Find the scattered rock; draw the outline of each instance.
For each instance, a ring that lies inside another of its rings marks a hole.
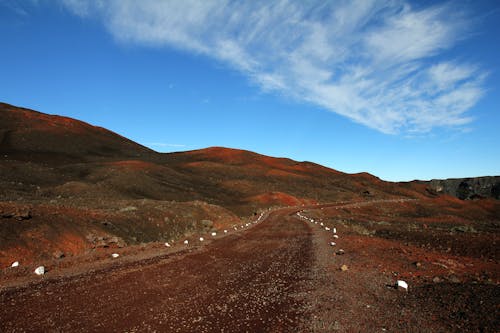
[[[17,261],[16,261],[12,263],[11,266],[12,267],[18,267],[19,266],[19,262]]]
[[[111,246],[115,246],[121,248],[125,246],[126,246],[126,242],[121,238],[116,236],[100,236],[93,234],[87,234],[86,239],[92,244],[94,248],[107,248]],[[136,240],[134,236],[132,239]]]
[[[213,226],[214,223],[210,220],[203,220],[202,219],[201,224],[205,230],[210,230]]]
[[[53,257],[56,259],[60,259],[64,257],[65,257],[65,256],[64,252],[63,252],[59,250],[57,252],[56,250],[53,254]]]
[[[34,270],[34,273],[37,275],[44,275],[45,273],[45,268],[44,266],[40,266],[38,267]]]
[[[334,246],[337,244],[334,242],[330,242],[329,244],[330,246]]]
[[[396,287],[398,290],[407,292],[408,290],[408,285],[405,281],[401,280],[397,280],[396,285]]]
[[[437,277],[434,277],[432,281],[435,283],[440,283],[442,281],[441,278],[440,278],[436,276]]]
[[[212,232],[211,235],[213,237],[214,237],[218,234],[216,232]]]
[[[128,206],[126,207],[125,207],[119,210],[119,212],[127,212],[134,211],[138,210],[138,208],[134,206]]]
[[[166,242],[163,244],[167,247],[171,247],[171,245],[167,242]]]
[[[111,256],[113,257],[111,258],[118,258],[119,256],[119,254],[115,253],[114,252]]]
[[[472,226],[464,225],[462,226],[458,226],[454,227],[451,229],[453,232],[468,233],[477,233],[477,230]]]
[[[341,266],[340,270],[343,271],[347,271],[348,270],[348,266],[344,264],[344,265]]]
[[[199,238],[200,242],[203,242],[205,240],[203,239],[205,238],[201,237]]]
[[[339,249],[336,253],[336,255],[344,255],[345,253],[346,252],[342,249]]]
[[[186,245],[190,244],[189,243],[188,239],[187,241],[186,239],[183,243]]]
[[[460,283],[461,281],[456,275],[452,275],[448,277],[448,280],[453,283]]]
[[[419,268],[423,265],[419,262],[414,262],[413,265],[418,268]]]
[[[0,211],[0,216],[3,218],[14,218],[19,221],[24,220],[30,219],[32,218],[31,211],[29,207],[18,207],[14,209],[7,211]]]

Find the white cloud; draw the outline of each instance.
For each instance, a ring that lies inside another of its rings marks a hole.
[[[119,41],[158,47],[170,47],[211,57],[241,72],[265,91],[275,91],[301,101],[314,104],[385,133],[426,132],[441,126],[461,127],[473,119],[465,114],[475,105],[484,93],[484,74],[478,66],[444,58],[444,51],[449,51],[464,35],[469,24],[464,13],[456,10],[451,3],[416,9],[402,1],[365,0],[332,2],[279,0],[274,1],[186,0],[181,1],[129,0],[87,1],[83,0],[62,0],[66,7],[78,15],[100,17],[112,35]]]

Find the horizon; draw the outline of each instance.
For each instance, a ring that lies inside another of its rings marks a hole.
[[[332,169],[335,171],[343,171],[333,168],[317,163],[313,161],[303,160],[295,160],[287,156],[272,156],[263,154],[257,151],[252,151],[234,147],[214,146],[210,146],[199,148],[194,149],[163,152],[156,150],[155,149],[141,144],[132,140],[131,141],[135,143],[153,151],[159,154],[172,154],[188,152],[200,151],[212,149],[224,149],[241,151],[255,154],[268,157],[280,159],[288,159],[300,163],[311,163],[315,164]],[[381,178],[376,175],[363,171],[354,173],[347,173],[345,174],[353,175],[367,173],[371,175],[384,181],[397,183],[398,182],[426,181],[439,180],[443,179],[414,179],[406,181],[396,181],[386,180]],[[500,175],[479,175],[475,176],[459,177],[449,178],[445,178],[450,180],[455,179],[483,178],[488,177],[499,177]],[[102,127],[91,124],[75,118],[69,118],[79,121],[96,128],[101,128],[114,134],[122,137],[128,140],[130,139],[118,133]],[[18,106],[13,105],[0,101],[0,102],[14,107],[21,108],[36,112],[40,112],[41,111],[33,110],[29,109]],[[61,115],[53,114],[48,114],[46,115],[60,117],[66,117]]]
[[[107,129],[160,153],[181,152],[213,147],[222,147],[311,162],[346,173],[367,172],[386,181],[401,181],[480,177],[500,175],[500,158],[496,146],[500,140],[497,125],[500,121],[499,62],[496,56],[500,50],[500,5],[492,1],[427,4],[420,2],[311,3],[307,5],[286,1],[269,3],[228,1],[197,3],[111,1],[106,3],[76,0],[46,1],[0,1],[0,39],[5,50],[1,56],[0,69],[6,79],[0,83],[0,100],[16,106],[73,118]]]

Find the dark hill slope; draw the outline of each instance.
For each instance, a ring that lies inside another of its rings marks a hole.
[[[385,182],[367,173],[350,175],[309,162],[298,162],[284,158],[274,158],[247,151],[216,147],[179,153],[161,154],[133,142],[115,133],[69,118],[45,114],[0,103],[0,265],[5,265],[14,260],[32,261],[62,253],[69,255],[111,247],[155,241],[171,240],[211,229],[226,228],[247,218],[260,209],[275,206],[289,206],[320,202],[407,198],[434,198],[433,194],[426,190],[427,184]]]
[[[87,161],[97,158],[148,158],[158,154],[153,151],[106,129],[90,125],[84,122],[62,116],[49,115],[31,110],[17,107],[0,102],[0,151],[6,154],[15,155],[20,158],[26,158],[40,157],[43,162],[51,162],[51,156],[55,156]]]
[[[437,193],[446,194],[451,195],[463,200],[467,199],[484,198],[489,198],[500,199],[500,176],[489,176],[485,177],[478,177],[466,178],[448,179],[440,180],[436,179],[428,182],[422,182],[426,184]]]
[[[2,158],[0,169],[3,175],[4,198],[29,197],[37,199],[56,197],[66,198],[75,202],[81,199],[100,198],[104,200],[142,199],[188,201],[199,200],[225,207],[240,215],[246,215],[259,208],[276,205],[289,205],[310,202],[345,200],[366,196],[386,197],[401,196],[415,197],[424,192],[419,185],[388,183],[368,174],[350,175],[309,162],[298,162],[284,158],[275,158],[241,150],[216,147],[193,151],[168,154],[160,154],[105,129],[93,126],[71,118],[49,115],[0,103],[0,150]]]

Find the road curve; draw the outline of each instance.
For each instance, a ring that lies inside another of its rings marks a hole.
[[[314,252],[312,238],[313,230],[304,222],[290,216],[297,210],[282,209],[271,213],[262,222],[244,232],[233,234],[215,241],[199,251],[180,255],[171,255],[140,261],[77,276],[41,282],[27,287],[5,290],[0,293],[0,332],[48,331],[97,332],[125,331],[132,332],[156,331],[165,332],[285,332],[300,331],[301,325],[307,320],[303,297],[314,260]]]

